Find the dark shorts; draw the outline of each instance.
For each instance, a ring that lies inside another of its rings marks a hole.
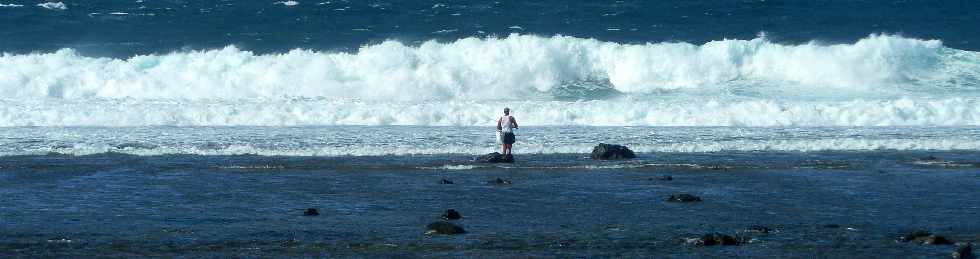
[[[511,144],[515,143],[516,139],[514,134],[512,133],[504,133],[503,138],[503,143],[506,144]]]

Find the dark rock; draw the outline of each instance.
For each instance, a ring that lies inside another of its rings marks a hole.
[[[758,233],[767,234],[774,231],[774,230],[768,227],[759,225],[753,225],[755,226],[751,226],[745,229],[745,232],[754,232]]]
[[[671,181],[673,180],[672,176],[668,175],[664,176],[662,176],[657,178],[658,180],[665,181]]]
[[[442,216],[443,219],[448,220],[456,220],[462,218],[460,214],[456,210],[452,209],[448,209]]]
[[[665,199],[665,201],[670,202],[699,202],[703,200],[700,197],[689,194],[674,194],[676,195],[672,195]]]
[[[939,158],[932,155],[929,155],[929,156],[922,158],[921,159],[921,160],[926,161],[930,161],[939,160]]]
[[[305,216],[318,216],[320,215],[316,208],[309,208],[305,210],[304,215]]]
[[[513,183],[509,180],[499,178],[495,178],[497,179],[490,181],[491,184],[500,185],[509,185]]]
[[[626,147],[625,146],[601,143],[596,146],[593,149],[591,156],[592,159],[606,160],[617,159],[631,159],[636,157],[633,151]]]
[[[698,246],[708,246],[721,245],[726,246],[739,245],[738,240],[734,237],[726,235],[719,233],[710,233],[699,237],[686,239],[686,243]]]
[[[451,181],[446,179],[442,179],[440,182],[440,184],[453,184],[455,183]]]
[[[916,240],[920,238],[923,238],[931,235],[931,233],[926,231],[921,230],[917,230],[903,235],[898,238],[898,241],[903,242],[908,242]]]
[[[957,243],[957,247],[952,254],[952,257],[956,259],[961,259],[974,258],[974,256],[972,252],[972,247],[970,243]]]
[[[505,156],[497,152],[493,152],[482,156],[477,157],[475,160],[476,162],[485,163],[514,163],[513,155],[509,154]]]
[[[840,228],[840,225],[836,224],[827,224],[822,227],[826,228]],[[908,241],[903,241],[906,242]]]
[[[434,222],[427,225],[427,229],[425,234],[444,234],[449,235],[462,234],[467,232],[463,228],[454,224],[444,221],[437,221],[439,222]]]
[[[925,237],[916,238],[915,241],[921,244],[930,245],[951,245],[954,243],[942,236],[936,235],[930,235]]]

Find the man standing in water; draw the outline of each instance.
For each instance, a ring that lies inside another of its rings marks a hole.
[[[505,156],[512,155],[512,145],[516,140],[512,129],[517,129],[518,125],[516,121],[513,116],[510,116],[510,109],[505,107],[504,111],[504,115],[498,119],[497,126],[497,131],[503,134],[502,141],[502,154]]]

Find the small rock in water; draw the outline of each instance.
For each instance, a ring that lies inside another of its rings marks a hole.
[[[700,236],[702,237],[688,238],[686,239],[686,243],[698,246],[709,246],[720,245],[727,246],[738,245],[739,243],[736,238],[731,236],[718,233],[711,233]]]
[[[460,214],[456,210],[452,209],[448,209],[442,216],[443,219],[448,220],[456,220],[462,218]]]
[[[451,181],[446,179],[442,179],[440,182],[440,184],[453,184],[455,183]]]
[[[930,236],[919,238],[918,237],[915,241],[922,244],[929,245],[950,245],[954,243],[948,239],[942,236],[936,235],[928,235]]]
[[[662,176],[657,178],[658,180],[665,181],[672,181],[673,179],[671,175],[665,175],[667,176]]]
[[[305,216],[316,216],[320,215],[316,208],[309,208],[305,210],[304,215]]]
[[[674,194],[676,195],[672,195],[665,199],[665,201],[670,202],[699,202],[703,200],[700,197],[689,194]]]
[[[493,152],[482,156],[477,157],[475,160],[476,162],[487,163],[514,163],[514,159],[512,154],[504,155],[497,152]]]
[[[633,151],[626,147],[621,145],[617,145],[600,143],[592,149],[591,158],[594,159],[603,160],[620,159],[631,159],[636,157]]]
[[[495,178],[497,179],[490,181],[491,184],[502,185],[509,185],[513,183],[509,180],[499,178]]]
[[[827,224],[822,227],[826,228],[840,228],[840,225],[836,224]],[[907,242],[906,240],[905,242]]]
[[[923,230],[918,230],[903,235],[898,238],[898,241],[903,242],[908,242],[916,240],[920,238],[923,238],[931,235],[931,233]]]
[[[974,258],[972,251],[972,247],[970,243],[957,243],[957,247],[952,254],[952,257],[956,259],[961,259]]]
[[[451,223],[443,221],[437,221],[439,222],[434,222],[427,225],[427,229],[425,234],[444,234],[449,235],[462,234],[467,232],[461,227]]]

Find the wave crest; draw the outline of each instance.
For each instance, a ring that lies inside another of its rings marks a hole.
[[[526,99],[530,97],[551,98],[556,89],[575,87],[581,82],[594,82],[601,87],[628,94],[653,93],[672,89],[729,88],[746,85],[799,87],[808,92],[820,92],[826,89],[872,90],[882,88],[915,88],[919,86],[955,83],[975,86],[980,60],[976,53],[944,48],[939,40],[923,40],[884,35],[873,35],[852,44],[823,45],[816,43],[786,45],[769,42],[765,39],[712,41],[704,44],[672,43],[624,44],[563,36],[545,37],[515,34],[504,38],[468,38],[446,43],[430,41],[417,46],[410,46],[394,41],[365,46],[355,53],[322,52],[298,49],[279,54],[259,55],[230,46],[221,49],[138,56],[126,59],[84,57],[69,49],[43,54],[15,55],[4,54],[0,59],[0,98],[16,99],[44,97],[66,99],[102,98],[165,99],[223,99],[301,97],[312,98],[352,98],[368,100],[473,100]]]

